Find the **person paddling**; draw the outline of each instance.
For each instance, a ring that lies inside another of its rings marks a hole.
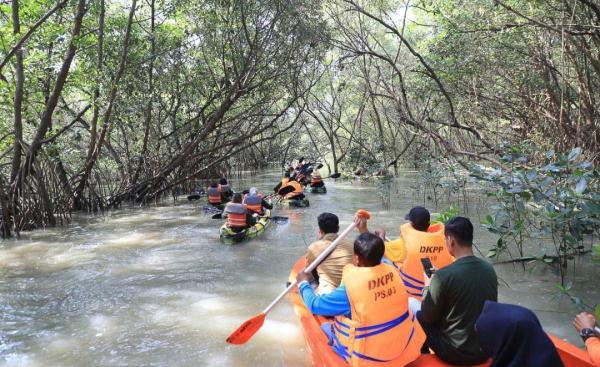
[[[222,198],[221,193],[218,188],[218,183],[214,182],[210,184],[210,185],[207,189],[207,195],[208,203],[213,206],[217,207],[221,206],[222,202]]]
[[[227,216],[227,226],[234,231],[238,232],[243,230],[247,228],[252,225],[254,225],[256,221],[252,214],[249,213],[242,203],[242,193],[235,193],[232,198],[232,201],[226,205],[225,210],[224,210]]]
[[[289,187],[291,188],[288,190],[294,190],[290,192],[289,191],[284,195],[284,199],[289,200],[299,200],[304,199],[305,195],[303,193],[303,188],[301,184],[293,178],[290,178],[290,179],[287,185],[279,190],[280,193]]]
[[[310,186],[315,188],[324,186],[324,182],[320,173],[319,168],[320,167],[316,167],[311,174],[310,182]]]
[[[419,358],[421,346],[425,339],[425,334],[408,307],[408,298],[401,280],[392,266],[380,263],[384,250],[384,242],[372,233],[363,233],[355,240],[353,248],[353,263],[344,268],[340,286],[330,293],[318,296],[310,285],[311,275],[301,271],[297,276],[301,296],[308,309],[314,314],[326,316],[335,316],[334,323],[323,323],[322,328],[329,340],[329,345],[349,364],[356,367],[383,365],[404,366]]]
[[[318,286],[316,290],[317,294],[324,294],[329,293],[336,289],[340,284],[343,270],[345,266],[352,263],[353,251],[353,244],[351,240],[343,238],[335,249],[325,260],[321,262],[313,272],[314,279],[318,282]],[[339,219],[335,214],[324,212],[317,217],[318,227],[317,241],[310,244],[305,256],[308,264],[312,263],[338,236],[339,226]]]
[[[281,180],[273,189],[274,193],[279,193],[280,189],[288,185],[291,176],[289,171],[286,171],[284,174],[283,178]]]
[[[262,215],[265,209],[263,208],[272,209],[272,205],[260,195],[255,187],[251,187],[243,202],[244,207],[249,211],[258,215]]]

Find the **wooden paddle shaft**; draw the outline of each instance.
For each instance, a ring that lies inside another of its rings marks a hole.
[[[325,258],[331,254],[336,247],[340,240],[342,239],[355,228],[356,224],[354,222],[339,235],[318,257],[307,267],[302,272],[308,273],[312,272]],[[295,279],[272,303],[267,306],[263,312],[263,314],[266,314],[278,303],[297,285],[297,281]]]

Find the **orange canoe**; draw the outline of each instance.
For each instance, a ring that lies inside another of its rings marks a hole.
[[[338,367],[347,365],[331,348],[327,343],[327,340],[319,325],[328,320],[323,317],[313,315],[305,306],[296,287],[290,294],[290,300],[299,319],[310,355],[312,362],[315,367]],[[587,352],[554,336],[550,336],[558,351],[563,362],[566,367],[594,367],[587,354]],[[423,355],[415,361],[407,366],[410,367],[450,367],[453,366],[443,362],[434,355]],[[290,280],[293,281],[297,273],[303,270],[306,266],[304,257],[301,257],[296,263],[293,268],[290,275]],[[490,363],[479,366],[488,366]]]

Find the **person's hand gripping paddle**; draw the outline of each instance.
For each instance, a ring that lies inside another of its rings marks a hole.
[[[293,288],[297,286],[297,281],[294,281],[264,309],[261,313],[246,321],[231,334],[226,340],[228,343],[237,345],[244,344],[261,328],[264,323],[267,313],[271,311]],[[338,244],[341,239],[342,239],[355,228],[356,224],[353,222],[309,265],[302,271],[306,273],[310,273],[326,258],[331,254]],[[356,215],[366,219],[370,219],[370,213],[362,209],[357,211]]]

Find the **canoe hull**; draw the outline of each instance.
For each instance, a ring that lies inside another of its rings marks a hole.
[[[319,194],[323,194],[327,193],[327,190],[325,186],[317,187],[315,187],[307,186],[305,189],[306,192],[311,193]]]
[[[220,238],[223,243],[228,244],[237,244],[246,240],[254,238],[264,233],[266,229],[271,222],[271,214],[270,210],[266,209],[264,214],[266,215],[259,218],[258,222],[254,225],[244,230],[239,232],[235,232],[230,229],[226,224],[226,223],[221,226],[220,231]]]
[[[322,317],[313,315],[305,306],[301,298],[297,288],[290,292],[290,301],[299,320],[306,341],[307,349],[314,367],[333,367],[348,366],[331,348],[327,343],[327,340],[319,325],[328,320]],[[594,367],[586,352],[583,350],[556,337],[549,335],[556,347],[563,362],[566,367]],[[452,365],[443,362],[434,355],[423,355],[406,367],[452,367]],[[294,266],[290,274],[289,280],[294,281],[297,273],[303,270],[306,265],[305,258],[301,257]],[[489,362],[478,366],[479,367],[489,366]]]
[[[298,200],[290,199],[285,199],[280,201],[279,204],[283,206],[292,207],[309,207],[310,205],[309,200],[305,198],[303,199]]]

